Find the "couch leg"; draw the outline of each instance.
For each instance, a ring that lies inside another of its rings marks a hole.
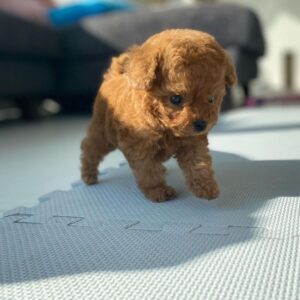
[[[249,96],[249,84],[248,83],[244,83],[243,85],[242,83],[242,88],[244,92],[245,98],[248,98]]]
[[[18,98],[14,100],[16,104],[20,109],[22,113],[22,118],[25,120],[36,120],[40,119],[44,116],[42,104],[43,103],[41,99],[29,98]]]

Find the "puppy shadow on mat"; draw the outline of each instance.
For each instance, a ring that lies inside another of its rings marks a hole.
[[[234,249],[242,249],[251,243],[257,248],[268,245],[273,246],[272,242],[280,243],[281,239],[288,238],[287,232],[297,234],[300,208],[299,198],[300,192],[298,180],[300,176],[300,160],[288,161],[251,161],[234,154],[212,151],[217,178],[220,184],[221,196],[213,202],[195,197],[184,185],[182,175],[178,167],[171,160],[167,164],[167,180],[180,192],[175,200],[158,204],[148,201],[138,189],[133,176],[127,166],[104,174],[105,181],[93,186],[83,186],[64,193],[74,193],[71,198],[59,199],[63,203],[72,200],[72,206],[79,205],[83,208],[83,219],[87,221],[93,213],[87,213],[89,206],[98,219],[104,216],[121,220],[138,220],[126,228],[118,226],[83,226],[78,222],[62,228],[33,224],[0,225],[0,237],[6,237],[0,248],[0,255],[5,255],[7,263],[1,265],[2,274],[10,274],[11,270],[18,270],[20,260],[26,265],[26,272],[14,272],[13,276],[0,276],[0,283],[3,284],[90,273],[94,276],[101,276],[108,272],[152,270],[178,266],[211,254],[218,260],[221,253],[231,256]],[[122,197],[104,197],[103,190],[113,190],[114,194],[121,192]],[[268,238],[268,242],[261,242],[260,229]],[[26,245],[20,250],[19,245],[23,238],[26,238]],[[49,199],[38,206],[46,205],[54,199]],[[41,270],[41,266],[48,266],[46,270]],[[131,189],[124,190],[129,183]],[[273,235],[272,230],[277,231],[278,235]],[[198,226],[189,228],[193,224]],[[18,230],[13,229],[17,226]]]

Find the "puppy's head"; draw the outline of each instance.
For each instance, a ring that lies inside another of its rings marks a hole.
[[[176,30],[168,30],[153,36],[140,46],[133,48],[128,52],[126,62],[126,75],[133,88],[144,90],[148,95],[148,108],[162,125],[173,132],[177,136],[189,136],[207,133],[217,121],[221,105],[227,86],[232,86],[236,81],[236,73],[232,62],[221,46],[208,34],[194,30],[178,29]]]

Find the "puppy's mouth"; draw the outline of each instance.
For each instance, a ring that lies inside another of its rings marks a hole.
[[[207,129],[202,131],[201,132],[193,130],[172,130],[172,131],[174,135],[174,136],[179,137],[190,137],[194,136],[203,135],[207,134],[210,131]]]
[[[178,126],[173,128],[172,129],[173,134],[178,137],[185,137],[202,135],[206,135],[212,128],[215,124],[206,124],[206,126],[202,126],[202,128],[199,124],[198,127],[197,126],[196,129],[194,124],[183,128]]]

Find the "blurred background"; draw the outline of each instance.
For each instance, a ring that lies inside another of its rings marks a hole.
[[[102,75],[109,64],[111,57],[118,54],[134,43],[141,43],[149,36],[164,29],[188,27],[206,31],[214,35],[232,56],[238,70],[239,84],[234,90],[229,92],[224,102],[223,109],[227,110],[232,108],[282,102],[298,101],[300,86],[300,3],[296,0],[208,0],[135,0],[128,2],[116,0],[0,0],[0,122],[15,119],[32,120],[55,114],[89,113]]]
[[[264,55],[259,62],[259,73],[257,79],[251,83],[253,93],[259,94],[266,90],[270,91],[281,91],[286,88],[285,83],[284,64],[287,55],[291,54],[294,58],[293,65],[293,74],[294,84],[293,88],[300,91],[300,61],[299,57],[300,53],[300,2],[296,0],[230,0],[205,0],[180,0],[152,1],[142,0],[136,2],[147,3],[159,2],[162,3],[179,3],[183,4],[204,3],[233,3],[247,7],[253,10],[259,16],[267,47]],[[66,4],[74,3],[77,0],[56,0],[55,3]]]
[[[41,195],[55,189],[68,188],[70,183],[79,178],[79,145],[87,126],[93,102],[104,72],[111,61],[111,57],[119,54],[132,44],[141,43],[153,34],[168,28],[190,28],[206,31],[214,35],[232,57],[237,69],[239,83],[234,89],[228,92],[223,104],[223,115],[242,109],[246,111],[272,106],[283,106],[298,105],[300,97],[300,0],[183,0],[16,0],[0,0],[0,213],[16,205],[29,205]],[[109,156],[105,161],[103,167],[115,166],[125,158],[118,152]],[[225,150],[218,145],[224,145],[223,137],[227,133],[223,130],[221,135],[212,135],[212,146],[216,149]],[[295,114],[290,128],[298,128],[299,122],[295,125]],[[231,135],[229,139],[230,143],[240,142]],[[249,121],[252,117],[246,114]],[[242,122],[240,116],[237,121]]]

